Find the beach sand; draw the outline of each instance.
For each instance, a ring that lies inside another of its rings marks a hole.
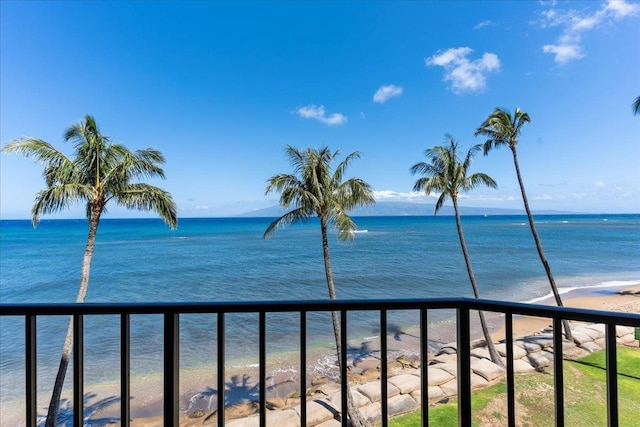
[[[599,310],[623,312],[640,314],[640,283],[632,286],[627,286],[623,288],[604,288],[582,289],[575,290],[562,295],[562,301],[565,306],[570,307]],[[547,328],[551,327],[551,319],[525,316],[514,316],[513,325],[513,333],[514,337],[520,337],[530,335]],[[497,341],[505,338],[505,330],[504,323],[500,322],[500,326],[491,336]],[[555,305],[555,300],[551,297],[538,303],[542,305]]]

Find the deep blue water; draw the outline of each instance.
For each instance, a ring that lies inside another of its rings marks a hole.
[[[171,230],[157,219],[105,219],[100,223],[86,302],[127,302],[328,299],[318,221],[285,227],[265,242],[261,237],[271,219],[260,218],[209,219],[181,219],[177,230]],[[363,217],[355,219],[361,231],[351,243],[339,244],[334,233],[330,240],[333,272],[339,299],[472,296],[453,217]],[[640,215],[552,215],[536,217],[536,224],[547,257],[561,290],[640,281]],[[75,301],[87,229],[85,220],[43,220],[35,230],[28,221],[1,220],[0,225],[0,302],[71,302]],[[529,302],[550,293],[525,216],[463,217],[464,232],[482,297]],[[0,325],[0,381],[2,400],[22,387],[23,322],[15,319],[2,319]],[[156,316],[145,316],[132,320],[134,374],[154,373],[161,369],[161,320]],[[207,363],[215,346],[215,319],[211,316],[182,316],[182,365],[193,368]],[[87,365],[117,362],[118,323],[116,317],[86,319]],[[45,390],[52,381],[67,324],[66,318],[39,318],[39,375]],[[257,351],[242,338],[256,335],[255,325],[240,314],[227,321],[231,329],[227,344],[230,359],[242,363]],[[282,352],[298,343],[289,341],[297,326],[297,316],[270,316],[268,331],[274,347]],[[329,317],[319,314],[312,318],[310,334],[320,346],[331,341]],[[365,337],[377,333],[365,314],[348,335]],[[87,382],[101,382],[117,378],[117,373],[94,369]],[[389,320],[403,328],[415,321],[414,314],[397,313]],[[446,321],[436,316],[433,321]]]

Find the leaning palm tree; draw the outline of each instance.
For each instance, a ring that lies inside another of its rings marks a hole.
[[[452,199],[458,234],[468,274],[473,290],[475,298],[480,298],[479,291],[472,267],[464,236],[458,204],[458,197],[461,192],[465,192],[480,186],[496,188],[497,184],[492,178],[483,173],[475,173],[471,175],[467,175],[475,153],[481,149],[480,145],[473,146],[468,152],[462,163],[457,155],[457,143],[451,135],[447,134],[444,139],[450,146],[438,146],[425,150],[425,155],[430,162],[419,162],[413,165],[410,170],[414,174],[425,175],[418,179],[413,187],[414,191],[424,191],[427,196],[435,191],[440,193],[435,208],[434,216],[438,212],[448,198]],[[481,326],[489,352],[492,361],[500,366],[505,367],[494,345],[489,332],[483,311],[479,311]]]
[[[518,140],[522,127],[531,121],[529,115],[518,108],[517,107],[512,117],[509,112],[500,108],[496,108],[475,132],[475,135],[482,135],[487,137],[486,141],[483,145],[483,151],[486,156],[494,147],[508,146],[512,153],[517,177],[530,227],[540,259],[542,263],[549,281],[556,302],[558,306],[563,306],[563,304],[548,262],[544,253],[539,236],[536,230],[533,216],[529,207],[528,201],[520,171],[517,155],[517,150]],[[563,323],[567,339],[573,340],[572,335],[568,321],[565,319]]]
[[[635,100],[632,105],[632,108],[634,115],[640,114],[640,96],[638,96]]]
[[[164,178],[164,173],[160,165],[165,162],[163,154],[154,149],[131,151],[122,145],[112,143],[110,138],[101,134],[93,116],[86,115],[85,120],[69,127],[64,134],[64,140],[75,143],[75,158],[70,158],[43,140],[27,137],[21,138],[5,146],[3,151],[21,154],[43,164],[46,188],[37,193],[32,210],[32,225],[37,226],[40,216],[62,210],[76,203],[86,203],[86,214],[88,221],[88,236],[82,264],[81,279],[76,301],[81,304],[85,299],[88,286],[91,262],[100,219],[110,201],[127,208],[145,211],[155,211],[172,229],[177,226],[176,205],[169,193],[157,187],[134,181],[141,178],[152,177]],[[55,427],[61,394],[72,348],[74,322],[70,321],[65,340],[45,425],[49,427]]]
[[[301,152],[293,146],[287,146],[285,151],[294,170],[294,174],[277,174],[268,179],[267,194],[273,191],[281,192],[280,204],[284,209],[294,208],[271,223],[263,234],[263,239],[271,237],[280,225],[304,221],[314,216],[318,217],[320,223],[325,273],[330,299],[336,299],[336,293],[331,266],[328,238],[328,227],[332,225],[337,228],[339,241],[353,240],[356,226],[348,214],[351,209],[375,203],[370,185],[361,179],[353,178],[343,181],[345,171],[352,161],[361,157],[358,152],[350,153],[333,171],[331,164],[339,156],[339,151],[331,152],[327,146],[318,150],[309,148]],[[347,390],[348,407],[347,412],[353,426],[369,426],[368,422],[363,418],[354,403],[350,391]],[[339,366],[346,363],[346,355],[342,355],[340,344],[341,340],[340,327],[337,314],[334,310],[332,314],[333,326]]]

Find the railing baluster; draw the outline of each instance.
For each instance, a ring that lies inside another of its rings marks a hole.
[[[164,313],[164,427],[178,426],[179,404],[179,314],[173,311]]]
[[[121,411],[121,426],[125,427],[129,427],[130,423],[130,354],[130,315],[126,313],[122,313],[120,316],[120,361]]]
[[[217,377],[218,399],[217,403],[218,425],[220,427],[224,427],[225,415],[225,312],[218,312],[217,321],[217,346],[218,368]]]
[[[342,415],[341,420],[342,427],[348,427],[348,412],[347,397],[348,389],[347,366],[347,311],[343,308],[340,312],[341,315],[340,320],[340,350],[341,358],[339,358],[339,363],[341,383],[341,407]]]
[[[607,396],[607,418],[609,427],[617,427],[619,423],[618,414],[618,395],[617,372],[617,354],[616,331],[616,325],[612,323],[606,323],[606,374]]]
[[[380,331],[381,365],[381,418],[382,426],[385,427],[388,425],[388,379],[387,352],[388,348],[387,339],[387,311],[384,309],[380,309]]]
[[[422,427],[427,427],[429,422],[429,416],[428,381],[428,354],[429,350],[428,343],[428,312],[426,308],[422,308],[420,311],[420,346],[421,368],[421,409]]]
[[[260,427],[266,427],[266,415],[267,417],[266,408],[266,314],[264,311],[260,311],[259,316],[259,407],[260,413],[259,420]]]
[[[458,375],[458,426],[463,427],[471,426],[471,386],[470,363],[470,322],[469,309],[466,305],[457,309],[457,347]]]
[[[28,313],[25,317],[25,362],[26,376],[25,380],[26,386],[26,427],[36,427],[37,423],[37,341],[36,316]]]
[[[558,427],[564,426],[564,389],[563,366],[562,320],[558,317],[553,317],[554,367],[554,385],[555,407],[555,426]]]
[[[508,427],[515,427],[515,392],[514,369],[513,329],[513,317],[511,313],[505,313],[505,329],[506,339],[505,343],[506,347],[507,370],[506,374],[507,384],[507,411]]]
[[[608,425],[617,427],[619,423],[618,402],[616,328],[618,324],[640,327],[640,316],[632,313],[602,312],[591,310],[464,298],[437,299],[340,301],[301,301],[198,303],[179,304],[171,303],[113,304],[0,304],[0,316],[19,316],[25,319],[25,391],[24,418],[26,427],[35,427],[37,420],[37,316],[72,316],[70,322],[73,329],[73,408],[72,425],[79,426],[83,425],[84,387],[84,367],[83,322],[86,315],[119,315],[121,319],[121,425],[130,426],[130,338],[130,315],[163,315],[164,329],[164,424],[172,427],[178,423],[179,407],[179,318],[181,313],[217,313],[218,389],[217,415],[219,427],[225,425],[225,317],[227,313],[257,313],[260,317],[260,385],[261,427],[267,424],[266,400],[267,396],[266,368],[267,364],[266,312],[300,312],[300,379],[301,401],[300,421],[303,426],[307,423],[306,389],[307,381],[307,315],[309,311],[334,313],[340,338],[338,345],[340,382],[343,392],[341,398],[341,426],[349,425],[348,326],[348,311],[378,310],[380,314],[381,392],[388,395],[387,373],[388,341],[388,310],[420,310],[421,387],[422,427],[428,425],[428,326],[427,317],[429,309],[455,309],[457,321],[458,399],[458,425],[465,426],[471,424],[470,309],[505,313],[507,369],[507,424],[513,427],[516,423],[513,347],[513,315],[520,315],[553,318],[555,424],[561,426],[565,424],[562,319],[606,325],[606,341],[607,409]],[[384,415],[383,426],[388,422],[388,403],[384,398],[380,408]]]
[[[300,313],[300,390],[301,402],[300,423],[301,427],[306,427],[307,423],[306,389],[306,384],[307,378],[306,373],[307,369],[306,362],[307,357],[306,354],[307,345],[306,340],[306,332],[307,312],[303,310]]]
[[[84,409],[83,399],[84,395],[83,385],[84,383],[83,373],[84,369],[83,364],[84,360],[83,347],[83,315],[79,314],[75,314],[73,317],[73,368],[74,377],[73,384],[73,419],[73,423],[74,427],[83,427],[84,423],[83,415]]]

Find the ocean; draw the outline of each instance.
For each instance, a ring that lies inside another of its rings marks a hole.
[[[102,219],[98,233],[86,302],[227,301],[328,299],[318,222],[314,220],[281,228],[269,241],[261,238],[272,218],[186,218],[172,231],[159,219]],[[331,258],[338,299],[349,299],[472,296],[453,216],[431,216],[427,217],[355,217],[359,230],[352,242],[339,243],[333,231],[330,236]],[[640,215],[536,215],[536,224],[546,256],[562,293],[577,288],[613,287],[640,282]],[[0,303],[75,302],[87,232],[86,220],[43,220],[35,230],[27,220],[0,220]],[[482,297],[511,301],[537,302],[549,295],[550,289],[525,216],[470,216],[461,218],[473,267]],[[118,382],[118,319],[112,315],[86,319],[85,391]],[[0,403],[7,409],[24,394],[24,328],[22,319],[0,318]],[[181,367],[193,377],[215,365],[215,316],[187,315],[181,317]],[[162,323],[159,316],[138,316],[132,319],[132,378],[151,378],[162,374]],[[68,320],[51,316],[38,319],[38,369],[39,407],[45,408],[59,359]],[[257,335],[256,315],[230,315],[226,344],[228,364],[239,369],[255,365],[258,355],[253,339]],[[297,315],[268,315],[269,362],[283,370],[296,368],[286,366],[297,343]],[[309,345],[318,351],[314,369],[320,371],[332,362],[321,353],[331,354],[332,338],[329,315],[315,312],[310,316]],[[356,345],[376,336],[375,315],[363,313],[350,326],[348,336]],[[417,323],[417,313],[390,313],[390,330],[408,330]],[[448,324],[454,313],[438,313],[429,318],[433,324]]]

